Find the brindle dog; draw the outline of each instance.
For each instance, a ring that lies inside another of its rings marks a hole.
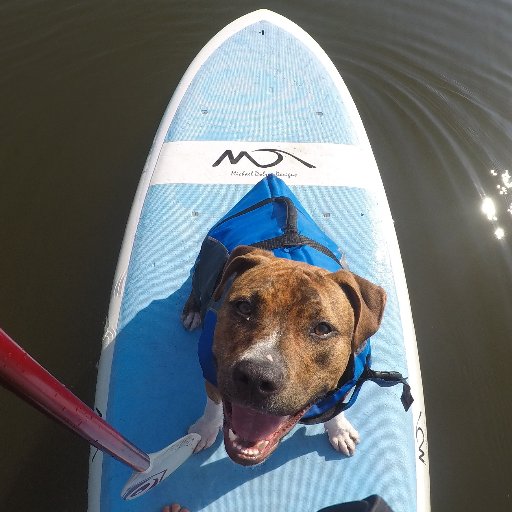
[[[226,451],[235,462],[245,465],[260,464],[274,451],[282,438],[301,418],[310,406],[335,388],[348,364],[351,353],[357,353],[379,328],[387,296],[382,288],[347,270],[332,272],[305,263],[278,258],[270,252],[242,245],[234,250],[225,266],[222,277],[214,293],[214,299],[219,300],[232,279],[219,312],[213,340],[213,353],[216,365],[218,388],[206,382],[208,399],[204,414],[188,431],[200,434],[202,439],[195,451],[211,446],[216,439],[219,429],[223,428]],[[336,450],[352,456],[359,439],[357,432],[341,413],[324,424],[331,443]],[[182,319],[186,329],[200,325],[199,307],[191,295],[185,306]]]

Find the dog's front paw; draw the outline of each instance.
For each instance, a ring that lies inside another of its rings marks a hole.
[[[201,326],[201,317],[199,312],[189,312],[186,314],[182,314],[182,323],[185,329],[191,331]]]
[[[360,440],[359,434],[345,417],[343,413],[341,413],[325,423],[324,427],[328,435],[331,444],[335,450],[339,451],[348,456],[352,456],[355,452],[356,446]]]
[[[191,331],[201,326],[201,322],[200,307],[193,295],[191,294],[185,304],[182,311],[181,318],[182,323],[185,329]]]
[[[196,433],[200,435],[201,439],[196,447],[194,451],[196,453],[211,446],[215,441],[219,432],[223,425],[223,410],[222,403],[215,403],[208,397],[203,415],[192,425],[188,428],[188,433]]]
[[[202,417],[199,420],[189,427],[188,433],[196,433],[200,435],[201,439],[198,444],[194,450],[194,453],[201,451],[213,445],[222,426],[222,422],[220,425],[216,422],[209,421],[209,420]]]

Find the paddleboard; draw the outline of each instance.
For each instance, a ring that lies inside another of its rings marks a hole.
[[[426,420],[416,340],[404,272],[392,219],[381,178],[362,122],[345,83],[329,58],[311,37],[288,19],[263,9],[239,18],[217,34],[202,50],[185,73],[162,119],[136,192],[116,272],[98,372],[96,408],[110,424],[147,452],[157,451],[185,434],[188,427],[202,414],[206,398],[197,352],[198,333],[183,330],[179,315],[191,289],[191,270],[206,232],[258,182],[270,173],[282,179],[325,233],[338,244],[350,270],[384,287],[388,300],[381,327],[372,339],[373,369],[401,371],[411,385],[414,402],[406,413],[400,401],[401,387],[381,388],[371,382],[364,384],[355,405],[345,413],[362,438],[354,456],[348,458],[333,450],[321,425],[297,425],[265,463],[249,468],[234,464],[226,455],[221,434],[212,448],[192,456],[163,483],[137,500],[123,501],[121,491],[132,470],[106,455],[91,451],[89,490],[89,512],[137,511],[156,512],[165,504],[175,500],[193,511],[234,512],[269,510],[312,512],[329,505],[361,499],[374,493],[383,497],[396,512],[430,511]]]

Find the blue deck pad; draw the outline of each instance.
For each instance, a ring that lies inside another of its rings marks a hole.
[[[206,231],[249,190],[250,186],[230,185],[157,185],[150,188],[137,232],[127,279],[113,361],[107,420],[148,453],[161,449],[186,433],[188,426],[202,414],[206,396],[197,354],[198,332],[186,333],[180,323],[181,308],[190,291],[189,274]],[[331,504],[359,499],[374,493],[382,495],[397,512],[413,512],[417,509],[412,414],[404,412],[399,399],[401,387],[381,389],[375,383],[366,383],[355,406],[346,415],[361,434],[361,442],[353,458],[347,458],[332,449],[321,425],[296,427],[267,461],[259,466],[247,468],[234,464],[227,456],[220,436],[213,447],[191,458],[160,486],[137,500],[124,503],[119,494],[131,471],[110,457],[104,456],[101,510],[158,512],[165,503],[178,501],[194,511],[233,512],[276,510],[299,512],[312,512]],[[379,231],[379,219],[366,192],[360,189],[291,186],[293,191],[313,218],[342,249],[351,270],[383,286],[388,291],[388,301],[381,329],[373,338],[374,368],[401,371],[407,374],[400,317],[386,246]]]
[[[221,45],[204,64],[191,83],[168,130],[166,141],[211,141],[306,142],[353,144],[357,143],[350,121],[350,117],[339,94],[334,94],[335,86],[316,56],[298,39],[279,27],[262,20],[238,32]]]

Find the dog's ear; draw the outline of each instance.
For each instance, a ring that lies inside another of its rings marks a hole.
[[[223,273],[219,283],[216,287],[213,296],[214,300],[218,301],[221,297],[224,291],[225,286],[230,277],[234,274],[240,275],[255,266],[267,262],[271,258],[275,258],[271,252],[249,246],[244,246],[242,245],[235,248],[232,252],[224,267]]]
[[[381,322],[386,302],[386,293],[384,289],[361,277],[347,270],[341,270],[329,275],[345,292],[354,310],[354,321],[353,350],[356,352],[364,347],[364,342],[378,330]]]

